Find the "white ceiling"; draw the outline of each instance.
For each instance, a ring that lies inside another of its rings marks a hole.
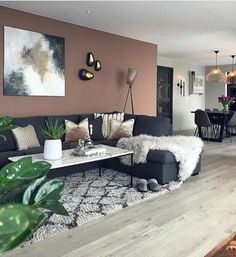
[[[219,64],[231,63],[230,55],[236,54],[236,2],[232,1],[146,1],[13,1],[9,2],[1,0],[0,5],[6,6],[36,14],[92,28],[145,41],[155,43],[159,45],[159,55],[163,57],[185,60],[198,63],[204,65],[213,65],[215,60],[213,50],[220,50],[219,57]],[[93,14],[86,14],[86,11],[93,11]]]

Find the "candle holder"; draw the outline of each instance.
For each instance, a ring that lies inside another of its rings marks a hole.
[[[89,130],[90,138],[93,134],[93,125],[91,123],[89,126]]]
[[[85,138],[84,144],[84,148],[95,148],[95,147],[94,143],[90,137],[86,139]]]

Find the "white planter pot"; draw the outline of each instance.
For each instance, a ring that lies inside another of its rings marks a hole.
[[[47,139],[45,142],[44,147],[44,159],[49,160],[56,160],[61,158],[62,156],[62,141],[60,139],[50,140]]]

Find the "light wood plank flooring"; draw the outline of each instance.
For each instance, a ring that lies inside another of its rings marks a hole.
[[[48,240],[42,241],[29,247],[12,252],[6,255],[8,257],[12,256],[23,257],[38,257],[42,256],[55,257],[150,257],[202,257],[218,244],[223,239],[236,230],[236,137],[231,144],[227,138],[224,143],[213,143],[205,144],[205,149],[202,160],[202,171],[200,175],[191,178],[183,184],[181,188],[166,194],[160,197],[143,202],[132,207],[126,208],[111,215],[89,223],[64,233],[58,234]]]

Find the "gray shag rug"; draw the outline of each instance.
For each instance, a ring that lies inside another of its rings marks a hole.
[[[69,213],[69,217],[57,215],[47,212],[48,217],[44,222],[29,240],[25,242],[23,246],[26,246],[39,241],[51,237],[54,233],[62,232],[115,212],[121,209],[132,205],[138,203],[143,200],[153,198],[180,187],[182,182],[172,182],[163,186],[159,186],[158,192],[153,192],[149,191],[146,193],[141,193],[137,191],[135,184],[136,178],[134,178],[134,187],[130,189],[130,176],[110,169],[104,169],[100,178],[98,175],[98,170],[93,170],[85,171],[85,176],[80,172],[70,176],[64,177],[60,177],[59,179],[63,180],[65,184],[64,192],[62,198],[63,204]]]

